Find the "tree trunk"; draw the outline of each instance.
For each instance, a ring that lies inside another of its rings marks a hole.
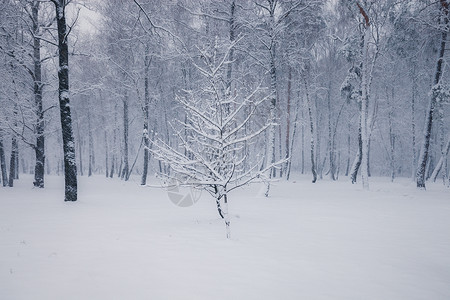
[[[301,116],[302,120],[301,129],[301,168],[301,174],[304,174],[305,170],[305,126],[304,107],[304,98],[303,100],[301,110]]]
[[[369,50],[370,26],[367,20],[364,29],[363,61],[361,84],[361,89],[362,93],[361,98],[361,138],[362,142],[361,153],[361,174],[363,189],[368,190],[369,188],[369,171],[368,167],[369,161],[369,124],[368,120],[369,98],[369,70]]]
[[[229,62],[227,65],[227,72],[226,91],[226,95],[229,96],[232,94],[231,87],[232,89],[232,73],[234,54],[234,47],[231,47],[229,54],[228,60]],[[231,4],[230,10],[229,29],[229,39],[231,44],[233,44],[235,40],[235,1],[233,0]],[[230,111],[230,105],[228,102],[225,107],[227,115]]]
[[[275,148],[276,150],[275,141],[275,129],[276,117],[277,93],[276,70],[274,52],[275,51],[271,51],[270,74],[271,78],[270,91],[271,94],[270,99],[270,104],[269,119],[271,124],[269,128],[268,135],[268,144],[267,159],[266,161],[268,165],[275,163]],[[275,171],[273,167],[269,171],[269,177],[271,178]]]
[[[442,102],[441,100],[438,104],[439,130],[439,141],[440,147],[441,157],[446,157],[446,150],[445,139],[444,126],[445,128],[444,119],[444,107]],[[443,171],[444,183],[445,181],[446,173],[444,172]],[[433,174],[429,176],[432,177]],[[437,166],[438,165],[436,165],[435,170]],[[439,165],[439,160],[438,163]]]
[[[391,178],[391,182],[393,182],[395,178],[395,136],[393,132],[393,119],[394,109],[393,104],[390,100],[394,101],[394,88],[392,88],[392,98],[391,100],[389,96],[387,91],[386,89],[387,102],[389,109],[388,118],[389,130],[390,152],[390,158]]]
[[[286,124],[285,145],[285,156],[286,162],[284,165],[285,173],[287,173],[288,166],[290,168],[289,164],[290,158],[289,160],[290,152],[290,130],[291,108],[291,89],[292,71],[290,65],[289,67],[288,76],[287,97],[287,107]],[[287,179],[289,179],[289,174],[286,174]]]
[[[82,150],[83,142],[81,136],[81,132],[79,127],[79,123],[80,121],[77,117],[76,127],[77,131],[78,143],[79,161],[79,168],[80,176],[83,176],[83,163]]]
[[[34,179],[33,183],[35,187],[44,188],[45,145],[44,130],[44,117],[42,97],[42,89],[43,85],[42,81],[41,58],[40,51],[41,47],[40,43],[39,22],[39,1],[34,1],[32,7],[33,29],[34,38],[33,39],[33,49],[34,71],[34,96],[37,120],[36,121],[36,136],[35,155],[36,161],[35,166]]]
[[[10,166],[9,183],[9,187],[13,187],[14,183],[16,167],[16,155],[18,146],[17,144],[17,140],[14,134],[12,137],[11,155],[10,158]]]
[[[351,146],[351,127],[350,120],[349,118],[348,127],[347,144],[347,158],[346,167],[345,176],[348,176],[349,174],[350,168],[350,164]]]
[[[307,70],[303,71],[303,81],[305,90],[305,94],[307,102],[307,104],[309,119],[310,126],[311,140],[310,147],[311,145],[311,169],[313,178],[311,183],[315,183],[317,179],[316,167],[315,160],[315,152],[314,127],[314,123],[312,113],[312,106],[309,93],[308,90],[308,86],[306,76],[306,71]]]
[[[116,102],[114,109],[114,119],[113,138],[112,154],[111,165],[111,169],[109,177],[112,178],[113,178],[115,172],[115,168],[117,164],[117,112],[118,106]]]
[[[223,200],[222,213],[226,228],[226,235],[227,239],[231,239],[230,221],[228,205],[227,192],[227,191],[226,187],[223,187],[223,191],[221,195],[219,196],[224,199]]]
[[[332,124],[331,97],[331,81],[329,84],[327,96],[328,118],[328,145],[329,151],[330,177],[333,181],[336,180],[335,171],[335,163],[334,146],[332,128]]]
[[[107,132],[105,128],[104,134],[105,152],[105,175],[107,179],[109,175],[109,152],[108,143]]]
[[[321,142],[319,126],[319,120],[321,117],[320,112],[318,108],[318,100],[317,93],[315,93],[314,100],[314,106],[316,118],[315,119],[315,133],[316,137],[315,142],[315,158],[316,172],[319,178],[319,179],[323,179],[323,167],[325,163],[326,158],[326,154],[323,161],[323,163],[322,164],[320,160],[321,148]]]
[[[88,177],[92,176],[95,162],[93,144],[93,138],[92,131],[91,120],[90,109],[88,109],[87,118],[88,116],[88,150],[89,154],[88,169]]]
[[[149,50],[147,46],[144,60],[145,66],[144,89],[144,100],[143,111],[144,119],[143,128],[144,150],[144,154],[143,171],[141,179],[141,185],[146,185],[147,179],[148,168],[149,158],[149,108],[150,101],[149,88],[149,72],[150,60],[148,54]]]
[[[124,137],[124,157],[123,155],[124,164],[123,168],[121,171],[121,178],[126,180],[128,175],[129,169],[129,164],[128,160],[129,160],[128,154],[129,147],[128,143],[129,127],[129,121],[128,100],[128,96],[126,91],[125,93],[125,97],[123,103],[123,119],[124,133],[123,131]]]
[[[274,28],[275,20],[274,12],[275,6],[271,6],[270,15],[271,24],[270,25],[270,36],[271,38],[269,51],[270,59],[270,66],[269,70],[270,76],[270,106],[269,117],[270,125],[268,133],[268,139],[267,164],[270,165],[275,163],[275,155],[276,143],[275,139],[276,137],[275,133],[276,119],[276,112],[278,95],[277,91],[276,60],[276,48]],[[274,166],[268,171],[270,179],[272,177],[275,171]],[[268,183],[267,191],[265,193],[268,197],[268,192],[270,188]]]
[[[16,160],[15,165],[16,169],[14,173],[15,177],[14,179],[18,180],[19,178],[19,144],[17,144],[16,153],[15,158],[16,156]],[[17,141],[18,143],[20,142],[18,141]]]
[[[59,81],[59,99],[61,120],[63,143],[65,182],[65,201],[77,201],[77,177],[75,153],[75,147],[72,129],[72,121],[69,97],[69,85],[68,40],[65,13],[65,0],[52,0],[55,5],[58,33],[59,65],[58,75]]]
[[[415,62],[412,71],[412,87],[411,108],[411,132],[412,140],[411,138],[412,158],[412,165],[411,167],[412,173],[411,177],[415,180],[417,159],[416,156],[416,140],[415,119],[415,100],[417,93],[417,78],[415,66]]]
[[[3,185],[5,188],[8,184],[7,169],[5,156],[3,142],[2,138],[0,136],[0,162],[1,172]]]
[[[290,144],[290,153],[293,153],[294,143],[297,130],[299,113],[300,99],[300,95],[298,95],[295,111],[295,116],[293,126],[291,143]],[[291,166],[292,164],[292,159],[289,159],[288,163],[288,167],[286,176],[288,181],[290,177]]]
[[[443,150],[440,158],[435,168],[434,169],[432,174],[430,178],[434,183],[436,180],[438,175],[441,171],[444,165],[444,180],[445,182],[446,173],[445,166],[445,162],[450,149],[450,134],[449,136],[446,145]]]
[[[433,118],[433,114],[436,104],[436,97],[432,93],[430,97],[428,108],[426,113],[426,117],[424,131],[424,137],[419,158],[416,176],[417,184],[417,188],[425,189],[425,174],[429,153],[431,132],[432,128]],[[441,36],[441,42],[439,56],[437,62],[434,83],[436,86],[440,81],[441,77],[445,51],[447,35],[447,31],[443,29]],[[442,9],[444,13],[444,26],[447,26],[449,22],[448,15],[448,4],[445,0],[441,0]]]
[[[357,179],[357,175],[361,164],[362,162],[362,144],[361,125],[361,121],[359,122],[358,133],[358,150],[354,161],[351,169],[350,174],[352,184],[356,183]]]

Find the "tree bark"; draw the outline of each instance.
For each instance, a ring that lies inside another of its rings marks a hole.
[[[301,174],[304,174],[305,170],[305,126],[304,107],[304,98],[303,100],[301,110],[301,117],[302,121],[301,128],[301,168]]]
[[[369,99],[369,75],[369,54],[368,52],[370,32],[370,23],[366,20],[366,24],[364,27],[364,34],[363,57],[362,75],[361,82],[361,93],[362,91],[361,100],[361,138],[362,142],[361,153],[361,175],[363,188],[368,191],[369,187],[369,129],[368,119]]]
[[[16,169],[14,173],[15,177],[14,179],[18,180],[19,178],[19,141],[17,141],[16,156],[15,154],[16,159],[15,164]]]
[[[287,97],[287,107],[286,124],[285,145],[285,156],[286,162],[284,165],[285,173],[287,173],[287,170],[289,166],[289,164],[290,158],[289,160],[290,152],[290,130],[291,108],[291,89],[292,71],[290,65],[289,67],[288,76]],[[286,174],[287,180],[290,174]]]
[[[72,121],[69,96],[69,87],[68,36],[65,14],[65,0],[51,0],[55,4],[58,34],[59,66],[58,74],[59,82],[59,100],[63,142],[64,163],[65,181],[65,201],[77,201],[77,177],[75,153],[75,147],[72,128]]]
[[[348,127],[347,144],[347,156],[346,167],[345,176],[348,176],[350,170],[350,166],[351,144],[351,127],[350,120],[349,118]]]
[[[114,109],[114,119],[113,138],[112,154],[111,165],[111,169],[109,177],[112,178],[113,178],[115,171],[115,170],[117,163],[117,112],[118,106],[116,102]]]
[[[413,63],[413,67],[411,77],[412,75],[412,86],[411,107],[411,133],[412,139],[411,137],[412,159],[412,164],[411,168],[412,172],[412,178],[415,179],[416,173],[417,158],[416,157],[416,139],[415,118],[415,103],[417,92],[417,78],[415,66],[415,63]]]
[[[17,140],[15,136],[13,134],[12,139],[11,153],[10,160],[10,164],[9,183],[9,187],[13,187],[14,183],[16,168],[16,157],[18,145],[17,144]]]
[[[35,166],[34,181],[33,183],[35,187],[44,188],[45,150],[44,123],[44,117],[42,97],[42,86],[43,88],[42,80],[41,59],[40,50],[41,48],[39,34],[39,1],[33,1],[32,7],[33,29],[34,38],[33,39],[33,49],[34,71],[34,96],[37,120],[36,121],[36,144],[34,148],[36,161]]]
[[[91,111],[90,105],[86,105],[89,109],[87,114],[88,120],[88,148],[89,156],[88,173],[88,177],[92,176],[95,171],[95,159],[94,144],[93,131],[91,121],[91,115],[90,111]]]
[[[311,183],[315,183],[317,180],[317,176],[315,158],[315,150],[314,129],[314,124],[312,112],[312,106],[310,96],[308,90],[308,86],[306,76],[306,71],[307,70],[303,71],[303,80],[305,91],[305,96],[307,101],[307,105],[309,118],[310,127],[311,139],[310,143],[311,161],[311,169],[313,178]]]
[[[141,179],[141,185],[146,185],[147,179],[148,168],[149,158],[149,108],[150,101],[149,88],[149,67],[150,65],[149,50],[147,46],[146,50],[144,62],[145,66],[144,89],[144,98],[143,113],[144,117],[143,128],[144,150],[143,172]]]
[[[79,121],[80,122],[78,118],[76,118],[77,120],[76,125],[78,141],[78,145],[79,161],[79,168],[80,176],[82,176],[84,175],[83,170],[83,163],[82,150],[83,142],[81,137],[81,133],[79,125]]]
[[[396,166],[395,161],[395,137],[393,127],[393,120],[394,110],[393,103],[392,104],[388,95],[387,96],[388,103],[389,109],[388,117],[389,129],[390,153],[390,157],[391,177],[391,182],[393,182],[395,178],[396,174],[395,170]],[[393,101],[394,101],[394,89],[392,86],[391,99]]]
[[[276,114],[278,95],[277,90],[276,57],[276,47],[274,27],[275,25],[275,8],[276,4],[272,4],[274,5],[270,5],[269,14],[270,12],[270,29],[269,27],[270,35],[270,43],[269,50],[270,60],[269,64],[270,82],[270,102],[269,115],[270,125],[268,133],[268,145],[267,158],[266,162],[270,165],[275,163],[276,136],[275,134],[276,118]],[[270,179],[275,173],[275,169],[273,166],[268,172]],[[265,194],[267,197],[270,188],[269,185]]]
[[[232,71],[233,67],[234,51],[234,47],[231,47],[228,57],[227,73],[226,90],[226,95],[229,96],[232,94]],[[235,1],[233,0],[231,4],[230,10],[229,29],[229,40],[232,45],[235,41],[235,31],[236,27],[235,22]],[[226,112],[229,113],[230,109],[230,105],[228,102],[225,107]]]
[[[333,134],[332,129],[332,123],[331,96],[331,80],[328,87],[327,97],[328,119],[328,139],[329,157],[330,171],[329,169],[330,174],[330,178],[334,181],[336,180],[336,175],[335,173],[336,169],[335,165],[334,142]]]
[[[298,95],[297,102],[296,101],[295,116],[293,126],[292,134],[292,138],[290,144],[290,153],[293,153],[294,143],[296,135],[298,123],[299,113],[300,99],[300,95]],[[288,163],[288,167],[286,177],[287,181],[288,180],[290,179],[290,174],[292,162],[292,159],[289,159]]]
[[[124,137],[124,146],[123,151],[124,149],[123,164],[124,162],[123,168],[121,171],[121,178],[126,180],[128,176],[129,168],[129,156],[128,158],[129,152],[128,153],[129,147],[128,143],[129,127],[129,118],[128,101],[128,97],[127,92],[125,92],[125,96],[123,102],[123,119],[124,133],[123,131]]]
[[[109,175],[109,153],[107,133],[106,127],[104,133],[105,153],[105,175],[107,179]]]
[[[8,184],[8,180],[6,162],[4,150],[3,141],[1,137],[0,138],[0,164],[2,179],[3,186],[6,187]]]
[[[327,156],[325,155],[323,162],[322,164],[320,160],[321,152],[321,141],[319,125],[319,120],[321,117],[320,112],[318,106],[318,100],[317,93],[315,93],[314,98],[314,103],[315,117],[316,115],[315,122],[315,152],[314,150],[315,156],[315,160],[316,172],[319,178],[319,179],[323,179],[323,169]]]
[[[358,131],[358,148],[356,156],[351,169],[350,174],[352,184],[356,183],[357,179],[357,176],[360,166],[362,162],[362,144],[361,125],[361,121],[359,122]]]

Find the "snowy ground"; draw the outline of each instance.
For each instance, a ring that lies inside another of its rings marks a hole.
[[[400,179],[393,184],[382,178],[372,178],[370,192],[363,192],[360,185],[352,185],[343,179],[339,182],[321,181],[311,185],[309,177],[297,178],[296,182],[280,182],[273,187],[270,199],[259,195],[260,186],[254,185],[230,195],[230,208],[232,216],[232,240],[226,240],[223,222],[218,217],[213,201],[204,193],[197,204],[189,208],[179,208],[169,201],[165,190],[138,186],[137,181],[126,183],[101,177],[81,178],[78,203],[63,203],[63,178],[47,177],[47,187],[43,190],[31,188],[32,177],[23,176],[15,188],[0,188],[0,299],[244,299],[450,299],[450,190],[439,184],[429,185],[428,191],[417,191],[410,179]]]

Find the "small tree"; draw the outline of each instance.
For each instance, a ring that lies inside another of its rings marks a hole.
[[[215,198],[219,215],[224,219],[227,238],[230,238],[230,220],[228,210],[228,196],[229,192],[263,176],[266,171],[275,165],[270,163],[264,170],[259,170],[260,161],[250,161],[246,155],[245,146],[268,128],[270,123],[260,127],[250,130],[250,122],[260,104],[268,98],[259,87],[251,90],[244,87],[236,88],[236,93],[232,96],[227,90],[226,71],[229,63],[227,59],[234,44],[228,47],[221,55],[217,44],[207,51],[201,51],[200,62],[191,61],[202,77],[202,84],[195,90],[185,91],[176,98],[186,112],[187,118],[179,123],[181,127],[178,132],[173,126],[179,142],[178,147],[171,146],[161,140],[152,141],[154,147],[150,150],[157,159],[169,164],[175,175],[171,174],[171,178],[177,180],[180,184],[205,190]]]

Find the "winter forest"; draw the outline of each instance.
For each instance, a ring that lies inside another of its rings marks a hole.
[[[0,298],[13,299],[229,299],[442,299],[450,297],[449,227],[450,73],[449,0],[0,0],[0,238],[6,241],[0,248],[0,280],[7,283]],[[76,290],[77,279],[85,290]]]

